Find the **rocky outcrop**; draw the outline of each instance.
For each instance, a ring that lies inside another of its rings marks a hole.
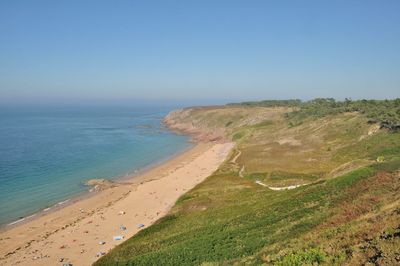
[[[90,179],[85,184],[85,185],[90,186],[92,186],[91,190],[90,188],[90,192],[97,192],[113,187],[117,186],[116,185],[115,183],[109,180],[105,179]]]
[[[210,128],[195,122],[191,116],[192,108],[186,109],[181,109],[170,112],[164,119],[163,122],[168,128],[178,133],[192,136],[192,140],[196,142],[207,141],[224,141],[226,133],[224,129],[220,128]]]

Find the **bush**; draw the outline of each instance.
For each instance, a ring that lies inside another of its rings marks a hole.
[[[313,248],[303,251],[298,251],[294,253],[285,256],[275,263],[276,266],[298,266],[309,265],[320,264],[327,261],[327,254],[322,250],[318,248]]]
[[[244,137],[245,136],[245,132],[241,131],[236,133],[235,133],[232,138],[233,141],[236,141]]]

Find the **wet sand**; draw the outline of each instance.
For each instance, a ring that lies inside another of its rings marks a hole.
[[[233,147],[233,143],[198,143],[193,148],[142,174],[115,184],[116,186],[97,192],[93,192],[92,196],[70,200],[65,207],[51,211],[44,215],[39,215],[31,220],[27,220],[5,229],[0,232],[0,265],[62,265],[67,262],[76,265],[91,265],[100,256],[132,236],[140,230],[147,227],[166,214],[174,204],[179,197],[202,181],[219,167]],[[123,240],[113,240],[118,236],[122,236]]]

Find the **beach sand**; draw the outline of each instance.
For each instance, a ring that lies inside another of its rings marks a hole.
[[[191,149],[152,169],[136,177],[119,182],[116,186],[99,192],[92,192],[93,196],[80,199],[73,199],[64,207],[44,215],[39,215],[35,218],[26,222],[22,222],[0,232],[0,265],[62,265],[67,262],[76,265],[90,265],[99,258],[95,256],[100,252],[106,252],[129,238],[139,231],[147,227],[166,214],[180,196],[201,182],[208,176],[217,169],[224,160],[233,146],[233,143],[198,143]],[[123,236],[123,240],[113,240],[114,236]],[[141,224],[145,226],[139,228]]]

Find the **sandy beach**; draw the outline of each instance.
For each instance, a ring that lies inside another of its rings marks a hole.
[[[219,167],[233,147],[233,143],[198,143],[193,148],[142,174],[133,178],[118,182],[112,187],[99,192],[92,192],[93,195],[82,199],[72,199],[64,207],[44,215],[39,215],[35,218],[4,229],[0,233],[0,265],[60,265],[68,263],[75,265],[90,265],[101,256],[139,231],[155,222],[169,211],[179,197],[202,181]],[[115,241],[114,237],[123,238]]]

